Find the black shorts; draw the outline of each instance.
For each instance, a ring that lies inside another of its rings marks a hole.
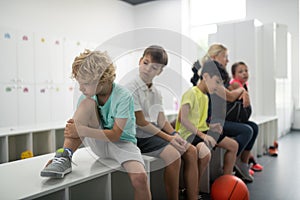
[[[136,136],[137,140],[137,145],[140,149],[143,154],[156,157],[160,157],[159,156],[164,149],[169,143],[169,142],[155,135],[150,134],[145,132],[138,128],[137,127],[137,132]]]

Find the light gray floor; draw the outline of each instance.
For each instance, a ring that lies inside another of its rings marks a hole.
[[[300,200],[300,131],[293,131],[278,140],[279,145],[278,152],[278,157],[273,157],[266,155],[258,158],[258,162],[264,166],[264,170],[262,172],[258,172],[254,174],[254,182],[247,185],[250,192],[250,199],[253,200]]]

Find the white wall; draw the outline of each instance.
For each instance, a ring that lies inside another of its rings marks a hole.
[[[288,132],[291,127],[292,122],[295,128],[300,127],[300,113],[292,113],[295,112],[300,112],[294,109],[299,107],[299,48],[299,0],[289,0],[285,1],[277,0],[247,0],[247,5],[246,14],[248,19],[257,18],[264,24],[275,22],[280,24],[284,24],[288,26],[288,30],[291,34],[291,68],[289,72],[288,77],[284,79],[280,78],[276,80],[277,94],[277,112],[279,119],[279,131],[284,133]],[[291,88],[287,88],[290,84]]]
[[[180,35],[181,35],[181,28],[182,24],[181,13],[182,6],[181,5],[181,0],[162,0],[158,1],[154,1],[138,5],[134,7],[135,19],[135,28],[157,28],[162,30],[166,30],[162,36],[156,40],[158,41],[156,44],[161,45],[168,50],[169,62],[167,66],[161,75],[157,77],[156,82],[161,84],[163,93],[164,105],[166,109],[173,109],[174,105],[174,98],[180,101],[181,96],[183,89],[181,83],[186,86],[190,86],[182,77],[181,72],[182,54],[174,54],[175,51],[182,51],[182,47]],[[169,45],[159,40],[164,38],[167,40],[173,40],[173,44]],[[178,36],[178,41],[174,38]]]
[[[133,7],[125,2],[114,0],[43,0],[39,1],[35,0],[0,0],[0,26],[37,32],[44,32],[55,35],[64,36],[70,39],[87,41],[90,42],[102,42],[119,33],[130,30],[134,27],[133,12]]]

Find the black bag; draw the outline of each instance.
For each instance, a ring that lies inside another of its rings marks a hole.
[[[244,109],[242,100],[237,100],[233,102],[227,102],[227,106],[226,119],[227,121],[240,122],[247,122],[251,116],[252,110],[251,106],[245,108]]]

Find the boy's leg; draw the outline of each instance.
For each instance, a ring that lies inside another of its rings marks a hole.
[[[238,150],[238,143],[234,140],[228,137],[224,137],[218,144],[218,148],[219,147],[226,149],[226,152],[224,156],[224,167],[223,165],[224,170],[224,174],[232,174],[234,165],[236,159],[236,155]]]
[[[169,144],[169,142],[157,136],[154,136],[147,133],[140,129],[137,129],[137,134],[138,146],[141,150],[141,152],[145,154],[150,156],[159,157],[163,159],[165,164],[164,177],[164,183],[166,191],[167,197],[169,199],[175,200],[178,199],[179,189],[179,181],[181,162],[181,156],[179,152],[173,146]]]
[[[63,148],[56,151],[56,154],[54,158],[47,163],[45,167],[41,172],[41,176],[45,177],[58,178],[63,178],[64,176],[72,171],[71,161],[73,152],[75,152],[82,142],[80,138],[76,139],[72,138],[65,138]]]
[[[197,150],[195,146],[191,145],[190,144],[187,150],[182,156],[182,158],[184,162],[184,167],[183,171],[184,181],[187,193],[187,199],[197,199],[199,190],[198,187],[198,171],[197,154]]]
[[[211,154],[209,149],[204,142],[199,142],[196,146],[198,154],[198,179],[199,185],[201,181],[200,181],[202,176],[204,172],[207,168],[211,159]],[[200,185],[199,186],[200,188]]]
[[[111,158],[115,160],[123,166],[127,172],[130,178],[132,185],[134,189],[134,193],[135,199],[151,199],[151,194],[149,184],[148,186],[147,175],[144,166],[144,161],[141,154],[140,150],[136,145],[131,142],[121,141],[117,142],[107,142],[107,153],[106,151],[107,157]]]
[[[72,167],[71,163],[72,155],[82,143],[81,139],[78,134],[81,134],[76,132],[76,133],[78,137],[77,138],[73,138],[65,137],[64,139],[64,143],[63,148],[57,150],[56,153],[55,157],[47,163],[45,167],[41,172],[41,176],[45,177],[58,178],[63,178],[64,176],[72,171]],[[85,108],[86,109],[91,111],[87,114],[83,114],[79,112],[75,112],[74,116],[73,117],[78,120],[83,124],[81,125],[88,125],[93,128],[99,128],[98,114],[95,102],[91,100],[84,100],[82,101],[88,102],[84,104]],[[66,128],[70,127],[71,126],[75,126],[76,129],[76,124],[73,119],[71,119],[66,126]]]
[[[164,149],[160,154],[159,156],[164,160],[166,167],[165,166],[164,179],[165,187],[167,195],[167,199],[174,200],[178,199],[179,189],[179,179],[181,163],[181,156],[179,152],[171,145],[167,145]]]
[[[145,171],[144,166],[140,162],[133,160],[123,163],[123,166],[128,173],[129,176],[133,187],[134,189],[134,199],[137,200],[150,200],[151,198],[151,194],[147,179],[147,175]]]

